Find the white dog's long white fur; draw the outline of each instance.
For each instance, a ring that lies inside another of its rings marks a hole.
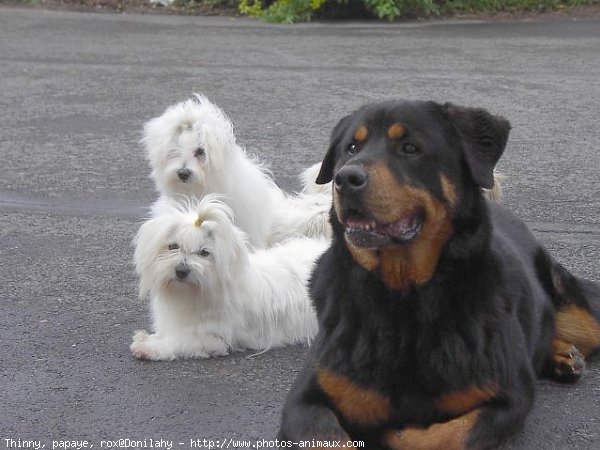
[[[231,122],[223,112],[204,97],[199,96],[169,107],[161,116],[146,122],[143,140],[152,169],[151,175],[159,192],[168,198],[178,201],[187,197],[201,198],[209,194],[221,194],[236,214],[237,225],[245,231],[254,245],[263,246],[270,231],[270,220],[263,220],[271,217],[278,195],[277,187],[261,166],[252,161],[237,144]],[[154,212],[159,214],[164,206],[164,197],[154,208]],[[187,179],[183,181],[180,175],[182,170],[188,171]]]
[[[294,196],[287,195],[278,187],[262,165],[248,156],[236,142],[232,124],[224,112],[205,97],[197,95],[193,98],[171,106],[162,115],[146,122],[143,141],[152,170],[152,177],[161,196],[153,207],[153,215],[158,216],[173,201],[179,202],[188,197],[199,199],[210,194],[217,194],[234,210],[236,225],[247,233],[251,244],[257,247],[264,247],[293,236],[330,236],[328,216],[331,205],[331,191],[325,192],[314,184],[314,177],[305,188],[305,192]],[[305,174],[305,179],[315,173],[315,165]],[[290,217],[301,218],[293,222]]]
[[[178,358],[202,358],[225,355],[231,350],[260,350],[296,343],[308,343],[317,332],[317,320],[307,292],[307,281],[315,261],[329,244],[325,239],[296,238],[269,249],[249,252],[245,234],[232,223],[232,210],[213,196],[207,196],[199,203],[176,207],[142,224],[135,240],[135,265],[140,278],[140,297],[150,296],[154,330],[154,335],[141,330],[136,333],[130,349],[137,358],[155,360],[170,360]]]

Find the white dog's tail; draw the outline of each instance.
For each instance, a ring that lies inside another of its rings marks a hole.
[[[327,183],[323,185],[316,184],[316,180],[321,168],[321,163],[316,163],[306,169],[301,173],[299,177],[302,185],[301,193],[306,194],[324,194],[331,195],[331,183]]]

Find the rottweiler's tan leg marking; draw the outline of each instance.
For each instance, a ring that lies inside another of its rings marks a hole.
[[[471,411],[477,408],[496,397],[498,390],[494,383],[489,383],[483,386],[473,386],[441,396],[436,402],[436,406],[441,411],[453,415],[461,415]]]
[[[337,374],[327,369],[320,368],[318,371],[317,379],[320,386],[324,393],[330,398],[338,412],[344,416],[348,421],[363,426],[380,424],[388,419],[390,414],[390,400],[373,389],[360,387],[351,381],[348,377]]]
[[[390,431],[384,434],[384,445],[393,450],[462,450],[466,449],[466,443],[479,415],[479,410],[475,410],[464,415],[457,417],[446,422],[434,424],[426,428],[412,427],[408,427],[400,431]]]
[[[587,357],[591,354],[600,349],[600,324],[586,309],[572,304],[557,311],[555,318],[555,340],[561,341],[565,343],[572,343],[583,356]]]

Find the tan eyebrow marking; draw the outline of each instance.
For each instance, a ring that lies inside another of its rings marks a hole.
[[[390,140],[391,139],[398,139],[402,137],[406,132],[406,130],[404,126],[400,123],[393,123],[388,129],[387,134]]]
[[[368,129],[365,125],[361,125],[355,132],[354,134],[354,138],[358,143],[362,142],[367,138],[368,134]]]

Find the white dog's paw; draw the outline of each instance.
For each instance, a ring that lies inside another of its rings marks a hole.
[[[220,338],[209,335],[189,335],[179,341],[176,350],[179,357],[184,358],[204,359],[214,357],[227,356],[229,352],[229,349],[226,343]]]
[[[153,361],[192,358],[202,359],[219,356],[226,356],[228,353],[228,347],[222,339],[211,335],[206,335],[201,337],[192,335],[184,335],[174,339],[172,336],[168,337],[148,333],[144,330],[140,330],[135,332],[130,350],[135,357],[142,360],[155,360]]]
[[[135,357],[142,360],[170,360],[175,358],[173,357],[166,357],[156,350],[156,349],[147,342],[135,341],[130,345],[130,350]]]
[[[150,350],[143,342],[135,341],[130,345],[130,350],[133,355],[137,358],[143,360],[153,360]]]
[[[133,338],[133,342],[142,342],[146,340],[149,336],[148,332],[145,330],[138,330],[134,333]]]
[[[223,345],[211,349],[206,351],[210,352],[208,353],[205,351],[200,353],[206,354],[205,355],[207,356],[199,356],[204,358],[211,357],[219,357],[226,356],[229,354],[227,346]]]
[[[142,360],[172,360],[177,356],[170,350],[168,345],[155,335],[150,335],[144,330],[139,330],[134,335],[132,344],[130,346],[130,350],[135,357]]]

